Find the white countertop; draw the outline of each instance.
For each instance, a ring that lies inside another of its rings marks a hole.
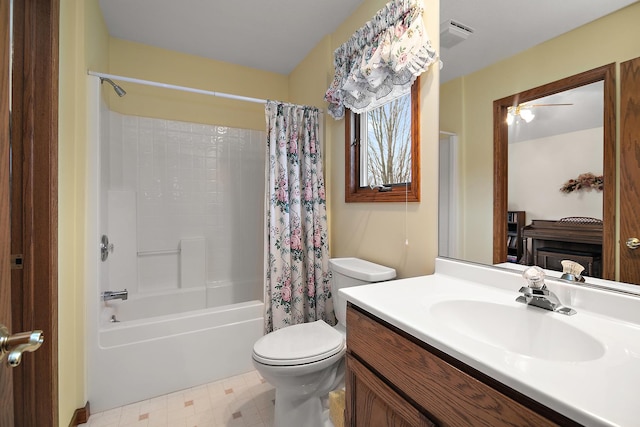
[[[640,426],[640,413],[637,409],[640,386],[640,298],[626,295],[585,288],[548,279],[547,286],[557,294],[563,304],[577,310],[577,315],[569,316],[527,306],[515,301],[524,282],[519,273],[444,259],[437,259],[435,275],[391,281],[343,289],[339,291],[349,301],[381,319],[581,424],[592,426]],[[592,360],[549,360],[524,355],[487,342],[481,338],[463,333],[445,322],[433,308],[438,302],[467,300],[500,304],[512,310],[529,310],[534,317],[525,325],[504,325],[511,328],[522,326],[522,335],[545,334],[543,316],[553,316],[553,321],[560,321],[589,335],[602,344],[604,354]]]

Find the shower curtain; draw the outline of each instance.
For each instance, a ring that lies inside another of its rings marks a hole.
[[[265,331],[269,332],[291,325],[322,320],[332,325],[336,323],[329,282],[328,265],[329,256],[325,192],[319,131],[318,108],[268,101],[265,108],[267,127],[267,167],[266,236]]]

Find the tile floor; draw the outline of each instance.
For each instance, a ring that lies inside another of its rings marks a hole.
[[[87,423],[79,426],[100,427],[222,427],[273,427],[275,390],[255,371],[251,372],[151,399],[91,415]]]

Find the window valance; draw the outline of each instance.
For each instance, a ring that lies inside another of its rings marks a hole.
[[[325,100],[329,102],[328,114],[337,119],[342,119],[346,107],[357,113],[369,111],[410,92],[411,86],[417,77],[436,61],[436,55],[424,27],[422,3],[418,0],[392,0],[368,22],[353,34],[349,40],[334,51],[335,76],[325,95]]]

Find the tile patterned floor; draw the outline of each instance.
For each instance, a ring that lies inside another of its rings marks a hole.
[[[275,389],[257,374],[253,371],[248,373],[207,384],[99,413],[91,414],[87,423],[79,426],[98,427],[248,427],[273,427]]]

